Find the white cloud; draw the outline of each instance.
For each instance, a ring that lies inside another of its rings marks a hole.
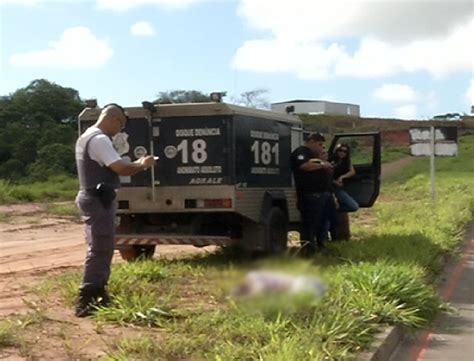
[[[392,102],[412,102],[417,100],[418,96],[417,92],[409,86],[401,84],[385,84],[375,90],[373,94],[375,98],[383,101]]]
[[[132,26],[130,30],[132,35],[141,36],[154,36],[156,32],[152,25],[148,22],[144,21],[139,21],[141,22],[138,22],[133,25]]]
[[[453,32],[442,38],[437,38],[414,41],[406,44],[393,44],[369,38],[362,39],[359,49],[352,55],[342,58],[336,65],[336,74],[364,77],[387,76],[403,72],[410,73],[418,71],[425,71],[436,77],[441,77],[457,71],[471,71],[474,67],[473,63],[474,55],[474,47],[467,46],[474,32],[474,17],[470,22],[456,28]]]
[[[470,0],[459,0],[450,2],[421,0],[415,1],[378,1],[335,0],[331,2],[310,0],[294,0],[290,3],[285,0],[240,0],[239,13],[249,25],[261,30],[269,31],[271,35],[263,39],[247,40],[236,52],[233,61],[234,69],[262,72],[284,71],[294,73],[300,78],[317,79],[333,76],[372,77],[388,76],[404,72],[424,71],[438,77],[459,71],[473,70],[474,47],[469,46],[474,32],[474,8]],[[357,48],[349,50],[342,44],[352,44],[358,40]],[[304,60],[300,56],[314,56]]]
[[[404,119],[411,120],[416,119],[417,115],[417,106],[413,104],[409,104],[411,105],[406,105],[398,107],[394,109],[395,113],[395,117],[399,119]]]
[[[474,78],[471,78],[469,87],[468,88],[465,95],[466,95],[466,97],[471,106],[474,106]]]
[[[335,37],[374,36],[381,40],[410,40],[444,35],[458,24],[467,22],[474,14],[474,8],[471,0],[442,1],[438,0],[418,0],[384,1],[362,0],[294,0],[290,2],[286,0],[240,0],[238,13],[248,21],[249,25],[259,29],[271,31],[276,37],[281,38],[315,40]]]
[[[47,49],[23,53],[13,54],[10,58],[11,65],[21,67],[51,67],[74,68],[99,68],[106,64],[113,54],[113,49],[109,46],[105,40],[98,39],[87,27],[72,27],[65,30],[58,41],[50,41]]]
[[[163,6],[164,7],[173,9],[184,8],[188,6],[203,0],[97,0],[97,4],[100,9],[112,10],[117,11],[126,11],[130,9],[147,5]]]
[[[329,77],[332,65],[342,56],[344,56],[344,49],[338,45],[334,44],[327,48],[317,44],[308,44],[302,45],[292,41],[285,42],[278,40],[252,40],[244,43],[237,51],[233,60],[233,67],[240,70],[246,70],[260,72],[291,72],[296,73],[299,78],[306,79],[323,79]]]

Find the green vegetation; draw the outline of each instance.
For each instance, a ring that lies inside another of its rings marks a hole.
[[[15,338],[15,328],[13,324],[8,321],[4,321],[0,323],[0,349],[3,348],[14,346],[16,345]]]
[[[116,344],[111,345],[112,352],[104,358],[104,361],[125,361],[132,360],[153,361],[157,360],[157,356],[161,352],[156,340],[151,337],[145,335],[137,338],[123,338]]]
[[[53,215],[61,217],[66,217],[73,218],[79,220],[80,216],[80,214],[75,204],[70,202],[65,202],[67,203],[51,203],[47,204],[47,213]]]
[[[403,146],[395,146],[385,145],[383,146],[382,147],[382,156],[381,154],[382,163],[388,163],[405,157],[410,156],[410,150],[408,146],[409,145]]]
[[[45,181],[51,176],[60,174],[75,175],[74,151],[74,143],[77,136],[77,124],[76,117],[84,107],[77,91],[70,88],[65,88],[43,79],[31,81],[27,87],[19,89],[12,94],[0,97],[0,179],[16,182],[23,180],[32,181]]]
[[[30,184],[24,183],[17,184],[0,180],[0,204],[27,202],[39,202],[72,200],[77,192],[78,186],[77,178],[61,175],[59,176],[52,176],[46,181],[35,182]]]
[[[8,319],[0,320],[0,350],[11,347],[19,348],[22,354],[26,354],[28,348],[27,341],[22,337],[26,329],[37,327],[41,327],[42,323],[46,320],[44,313],[40,310],[34,307],[34,305],[30,305],[33,311],[26,315],[19,315]]]
[[[330,244],[327,253],[317,255],[311,260],[303,260],[292,252],[281,256],[262,259],[250,259],[223,251],[215,254],[201,254],[178,260],[159,259],[114,265],[109,289],[114,297],[111,307],[98,309],[95,320],[142,327],[144,336],[122,338],[109,347],[107,360],[151,359],[280,360],[346,360],[368,345],[377,331],[386,324],[399,324],[416,328],[429,325],[439,313],[450,309],[438,297],[431,285],[441,269],[443,255],[453,250],[461,239],[464,225],[471,220],[474,207],[474,164],[468,161],[474,156],[473,135],[460,138],[460,158],[437,158],[437,201],[434,205],[430,200],[429,159],[420,157],[401,174],[393,177],[384,184],[380,201],[372,209],[362,210],[353,216],[352,229],[353,241]],[[320,276],[329,284],[328,292],[323,298],[315,299],[306,294],[237,300],[227,298],[231,288],[250,269],[273,269]],[[78,286],[80,274],[67,273],[48,288],[48,293],[59,289],[70,308]],[[156,329],[164,331],[157,335]]]

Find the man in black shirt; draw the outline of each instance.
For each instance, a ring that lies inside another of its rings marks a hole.
[[[297,206],[301,214],[302,222],[302,233],[300,237],[303,246],[304,252],[310,254],[316,252],[316,243],[319,248],[324,248],[324,221],[325,223],[324,211],[329,202],[333,202],[331,191],[331,183],[328,179],[328,170],[333,167],[328,161],[317,159],[325,148],[325,139],[323,135],[319,133],[313,133],[307,139],[304,145],[299,147],[292,152],[290,160],[295,182],[297,197]]]

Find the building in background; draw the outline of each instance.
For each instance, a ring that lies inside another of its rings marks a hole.
[[[288,101],[278,102],[271,104],[271,111],[296,114],[302,113],[315,114],[324,114],[343,115],[360,117],[360,106],[356,104],[343,103],[320,100],[292,100]]]

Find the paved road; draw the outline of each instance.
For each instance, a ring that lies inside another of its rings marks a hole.
[[[426,330],[406,338],[390,359],[390,361],[474,361],[474,355],[474,239],[474,225],[471,225],[464,247],[459,259],[447,268],[440,290],[440,295],[458,310],[455,314],[443,316],[438,321],[432,330]]]

